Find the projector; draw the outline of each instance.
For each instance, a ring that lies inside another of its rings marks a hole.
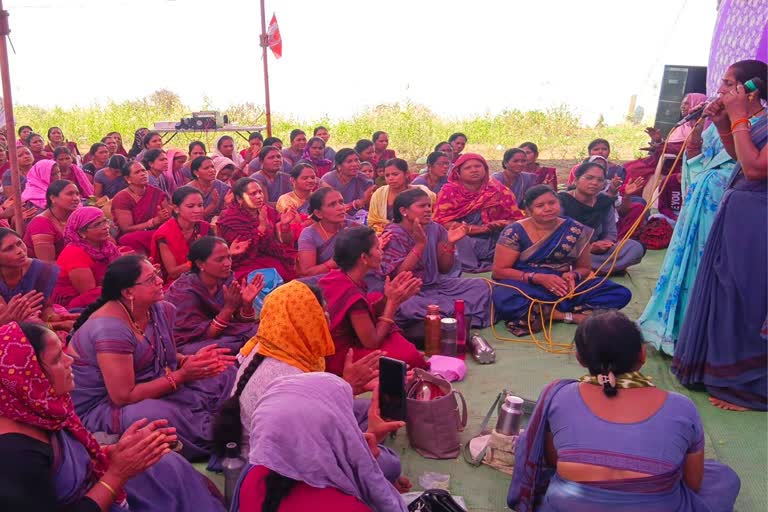
[[[179,123],[176,124],[176,129],[181,130],[213,130],[219,128],[221,128],[229,123],[228,115],[222,115],[218,112],[214,111],[204,111],[200,112],[193,112],[191,117],[182,118]]]

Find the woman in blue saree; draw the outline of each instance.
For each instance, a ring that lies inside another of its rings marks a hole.
[[[693,289],[672,365],[673,372],[685,386],[705,385],[714,406],[729,410],[768,410],[768,323],[765,318],[768,307],[768,267],[766,263],[768,256],[768,123],[764,108],[753,100],[758,96],[765,101],[767,95],[764,81],[752,92],[745,91],[744,83],[755,77],[766,77],[768,65],[759,61],[742,61],[730,67],[723,78],[721,99],[709,106],[706,110],[719,132],[727,150],[738,162],[712,226]],[[750,118],[757,117],[757,121],[750,123]]]
[[[533,414],[525,430],[516,440],[513,476],[508,495],[508,505],[518,512],[627,512],[641,510],[645,512],[715,512],[732,510],[740,488],[740,479],[732,469],[719,462],[704,459],[704,431],[696,406],[685,396],[656,388],[649,378],[640,372],[646,357],[642,336],[635,323],[619,312],[602,312],[590,316],[578,328],[575,337],[578,361],[590,372],[577,381],[568,379],[554,381],[542,391]]]
[[[190,356],[177,353],[173,338],[175,307],[163,301],[162,280],[147,259],[137,256],[124,256],[111,263],[104,278],[101,297],[84,310],[74,327],[72,340],[66,351],[75,359],[73,371],[78,384],[72,396],[78,414],[90,430],[120,434],[137,419],[167,419],[170,425],[176,428],[184,456],[191,459],[208,456],[211,446],[213,417],[220,405],[228,397],[235,379],[234,356],[225,355],[230,349],[209,345]]]
[[[695,126],[688,142],[686,158],[683,167],[683,191],[685,199],[677,220],[653,295],[639,320],[639,324],[646,340],[663,353],[673,356],[695,281],[714,219],[736,162],[723,145],[714,123],[702,132],[703,122]],[[753,112],[759,108],[759,98],[754,98]]]
[[[586,292],[560,302],[552,313],[555,320],[578,324],[591,311],[601,309],[622,309],[631,299],[631,292],[626,288],[611,281],[597,278],[584,281],[590,273],[590,243],[592,229],[566,217],[560,217],[560,203],[553,189],[546,185],[537,185],[528,190],[524,198],[525,207],[530,216],[503,229],[496,248],[493,266],[493,277],[498,283],[494,288],[493,297],[497,318],[507,321],[508,328],[519,337],[529,332],[528,313],[531,302],[521,291],[533,298],[544,301],[555,301],[574,290]],[[542,318],[538,315],[531,322],[532,330],[541,330]],[[548,320],[550,315],[544,314],[544,321]]]

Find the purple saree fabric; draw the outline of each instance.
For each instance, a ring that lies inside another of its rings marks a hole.
[[[44,262],[36,259],[32,259],[32,263],[18,284],[13,288],[8,287],[4,281],[0,280],[0,295],[7,303],[13,297],[20,294],[25,294],[33,290],[41,291],[44,296],[44,303],[50,299],[59,274],[59,268],[56,264]]]
[[[164,376],[166,365],[173,370],[177,365],[177,355],[172,333],[175,317],[175,309],[169,302],[160,302],[152,306],[152,321],[143,340],[138,340],[125,322],[113,317],[90,318],[74,335],[71,342],[77,356],[72,366],[77,386],[72,395],[76,411],[89,430],[120,434],[137,419],[166,419],[176,428],[179,439],[183,444],[183,455],[188,458],[198,458],[210,454],[213,418],[221,404],[227,399],[234,383],[235,371],[234,366],[216,377],[186,383],[176,391],[156,399],[147,399],[121,407],[111,403],[97,360],[97,353],[132,354],[136,383],[147,382]]]
[[[362,199],[366,190],[373,185],[372,181],[360,174],[344,185],[343,186],[339,178],[338,171],[332,171],[322,176],[321,181],[325,183],[341,193],[345,202],[349,203],[355,200]]]
[[[454,265],[455,271],[445,275],[440,273],[438,267],[438,244],[447,240],[447,231],[441,225],[431,222],[424,227],[427,240],[425,250],[420,261],[412,272],[424,282],[420,292],[400,305],[395,319],[401,327],[424,320],[427,304],[439,304],[441,316],[454,317],[454,303],[457,298],[465,301],[465,314],[471,317],[471,326],[477,328],[487,327],[490,323],[490,290],[488,284],[482,279],[459,279],[458,265]],[[382,264],[382,274],[394,277],[398,267],[415,246],[415,242],[400,224],[391,223],[384,230],[392,235],[383,253]]]
[[[758,410],[768,410],[768,348],[762,334],[768,309],[768,269],[766,262],[768,255],[768,190],[766,180],[747,180],[737,163],[731,182],[722,199],[707,241],[676,348],[671,370],[682,384],[689,386],[703,384],[712,396],[742,406]],[[768,119],[764,116],[751,127],[752,140],[760,150],[768,141]]]
[[[504,229],[499,239],[499,244],[520,253],[514,268],[521,271],[551,274],[559,274],[569,271],[570,267],[584,250],[588,250],[592,229],[566,217],[564,222],[548,237],[534,244],[523,227],[518,223],[513,224]],[[585,293],[559,303],[557,309],[564,312],[581,312],[586,310],[607,309],[621,309],[628,304],[632,296],[630,290],[607,279],[600,286]],[[494,286],[493,297],[497,319],[510,320],[518,320],[527,316],[530,303],[528,299],[517,290],[501,286]],[[530,296],[542,300],[553,301],[559,298],[542,287],[521,281],[506,279],[498,282],[515,286]],[[589,290],[601,280],[596,278],[580,284],[579,290]]]
[[[167,293],[166,299],[176,307],[176,317],[173,329],[174,338],[178,351],[183,354],[193,354],[203,347],[213,344],[223,348],[229,348],[234,355],[256,332],[259,324],[253,321],[242,322],[233,317],[226,329],[217,338],[208,338],[207,333],[209,324],[224,306],[223,285],[230,286],[234,278],[231,276],[217,288],[216,294],[211,296],[207,288],[201,281],[198,274],[187,272],[181,276],[172,284]]]
[[[272,204],[276,203],[280,196],[294,190],[289,175],[281,171],[277,173],[274,180],[270,180],[261,170],[249,176],[257,181],[266,189],[267,195],[267,201]]]
[[[511,191],[512,191],[516,198],[518,207],[520,207],[525,192],[530,188],[540,183],[537,175],[529,172],[520,172],[514,183],[510,184],[504,170],[491,175],[491,178],[500,182]]]
[[[517,441],[514,473],[508,496],[508,504],[519,512],[539,511],[550,512],[566,510],[576,512],[628,512],[638,510],[660,512],[673,510],[687,512],[732,511],[740,486],[739,478],[732,469],[715,461],[706,461],[701,491],[696,493],[684,485],[681,476],[686,454],[703,450],[703,430],[694,404],[683,396],[671,392],[662,408],[647,420],[627,425],[604,421],[591,413],[580,397],[577,382],[563,380],[553,382],[544,389],[526,430]],[[594,464],[649,473],[649,477],[609,481],[581,483],[566,480],[553,473],[553,468],[547,466],[544,451],[546,434],[551,431],[559,460]],[[665,433],[658,443],[646,443],[649,438],[659,439],[659,432]]]
[[[496,244],[499,238],[500,231],[493,231],[493,232],[481,235],[471,236],[466,236],[456,243],[457,256],[463,272],[476,273],[482,273],[490,270],[493,262]],[[466,224],[480,226],[484,225],[482,220],[480,211],[476,211],[456,221],[466,223]]]
[[[203,512],[222,512],[226,510],[213,484],[182,457],[176,453],[169,453],[163,457],[154,465],[127,482],[124,488],[127,494],[127,508],[112,504],[110,512],[128,511],[135,512],[186,512],[192,510]],[[63,503],[69,503],[83,496],[93,484],[90,473],[90,459],[85,447],[64,431],[57,433],[52,443],[54,451],[53,477],[58,498]]]

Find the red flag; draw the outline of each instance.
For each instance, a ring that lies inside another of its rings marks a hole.
[[[274,13],[269,25],[267,35],[267,44],[274,54],[275,58],[279,59],[282,54],[282,41],[278,24],[275,14]]]

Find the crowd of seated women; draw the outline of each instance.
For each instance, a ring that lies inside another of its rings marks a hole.
[[[373,388],[379,357],[384,353],[415,368],[429,368],[429,363],[406,333],[423,324],[427,304],[438,304],[442,315],[453,316],[456,299],[464,300],[469,326],[480,329],[502,319],[516,335],[540,328],[549,312],[558,321],[584,323],[596,310],[624,308],[631,296],[626,287],[590,276],[597,258],[619,253],[614,270],[623,270],[643,257],[641,244],[621,241],[616,231],[617,198],[606,191],[608,161],[586,162],[575,171],[575,190],[558,194],[554,172],[537,164],[538,149],[532,142],[506,152],[499,172],[493,173],[484,156],[464,151],[468,138],[461,132],[436,145],[423,174],[413,173],[390,147],[386,131],[335,152],[327,146],[328,130],[320,126],[309,140],[302,130],[294,130],[285,149],[279,139],[254,134],[241,152],[231,137],[220,137],[210,157],[203,142],[193,142],[186,151],[164,148],[159,134],[140,128],[130,151],[125,151],[118,133],[93,146],[82,169],[79,154],[59,140],[48,152],[30,132],[31,143],[18,149],[22,165],[23,238],[9,228],[0,229],[0,318],[9,340],[37,358],[26,363],[34,385],[53,384],[41,401],[59,413],[54,422],[42,409],[13,408],[15,416],[0,417],[0,446],[6,433],[30,437],[25,449],[38,455],[33,469],[51,491],[38,499],[97,511],[126,498],[134,510],[156,510],[165,493],[177,493],[177,511],[193,501],[204,511],[224,508],[188,463],[223,454],[225,443],[235,441],[250,462],[237,497],[248,508],[273,499],[300,508],[311,500],[326,499],[345,510],[405,510],[397,493],[411,488],[394,453],[379,443],[403,424],[381,420],[377,403],[354,397]],[[306,455],[313,431],[332,421],[340,433],[312,458]],[[313,406],[311,416],[282,413],[277,404],[299,395]],[[528,322],[530,298],[558,303]],[[486,280],[462,278],[462,273],[490,271],[498,284],[492,292]],[[287,432],[295,433],[279,465],[269,446],[284,446]],[[110,439],[112,448],[101,450],[91,433]],[[332,451],[348,461],[329,465],[324,451]],[[237,371],[234,356],[245,357]],[[8,398],[14,390],[0,388]]]

